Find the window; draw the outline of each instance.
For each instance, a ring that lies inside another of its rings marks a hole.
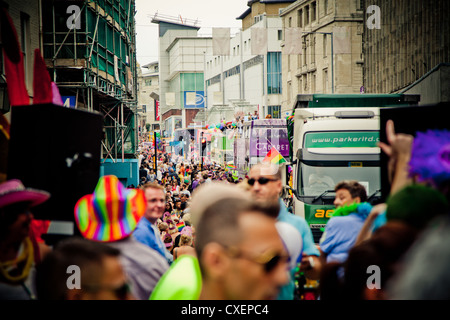
[[[25,75],[24,74],[26,83],[27,82],[28,76],[28,69],[27,65],[28,65],[27,61],[29,57],[28,53],[29,49],[30,49],[28,44],[29,42],[30,31],[29,26],[30,20],[30,16],[25,13],[21,12],[20,15],[21,39],[20,37],[21,43],[20,42],[21,47],[23,56],[23,60]]]
[[[311,5],[311,22],[315,21],[316,20],[317,6],[316,2],[313,2]]]
[[[309,24],[309,19],[310,15],[309,10],[309,6],[305,6],[305,26]]]
[[[292,100],[291,98],[292,92],[292,83],[290,80],[287,84],[287,99],[289,104]]]
[[[278,40],[283,40],[282,30],[278,30]]]
[[[303,14],[303,10],[301,9],[297,11],[297,25],[298,27],[302,27]]]
[[[323,4],[324,2],[324,14],[327,15],[328,13],[328,0],[324,0]]]
[[[328,92],[328,71],[327,69],[323,69],[323,93],[327,94],[326,93]]]
[[[289,28],[292,27],[292,17],[289,17],[288,22],[288,26]]]
[[[303,52],[303,66],[306,66],[307,64],[307,49],[306,38],[303,38],[302,48]]]
[[[315,36],[313,36],[311,42],[311,63],[315,63]]]
[[[311,84],[311,91],[312,89],[311,93],[314,93],[312,94],[316,93],[316,73],[315,71],[312,75]]]
[[[323,57],[326,58],[327,56],[327,35],[325,34],[323,34]]]
[[[281,106],[277,105],[279,106],[268,106],[268,115],[269,113],[272,117],[273,118],[281,118]]]
[[[145,85],[147,86],[151,86],[152,84],[152,79],[145,79]]]
[[[281,64],[281,52],[267,52],[267,83],[268,87],[267,90],[268,94],[282,94],[281,88],[282,84],[281,69],[282,71]]]

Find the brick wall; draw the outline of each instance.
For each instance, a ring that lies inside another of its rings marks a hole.
[[[193,120],[197,114],[200,110],[198,109],[186,109],[186,127],[189,127],[190,124],[194,124]]]
[[[168,118],[175,115],[180,115],[181,117],[182,111],[183,110],[177,109],[171,109],[167,111],[162,115],[162,121],[164,121]]]

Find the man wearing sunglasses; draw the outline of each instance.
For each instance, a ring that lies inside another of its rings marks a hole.
[[[304,218],[289,213],[280,196],[282,189],[281,173],[279,166],[263,162],[252,167],[249,173],[248,183],[250,186],[250,191],[254,199],[258,202],[266,206],[272,206],[278,204],[280,209],[274,217],[279,221],[286,222],[295,227],[299,232],[302,238],[303,246],[303,256],[301,260],[300,270],[304,272],[306,277],[313,280],[318,280],[320,277],[321,264],[319,259],[320,253],[315,245],[311,230]],[[294,280],[294,270],[291,270],[291,278],[288,284],[282,288],[281,294],[277,298],[281,300],[293,300],[295,287]]]
[[[202,286],[200,299],[213,300],[271,300],[276,298],[282,286],[286,284],[289,279],[288,272],[289,257],[277,232],[274,218],[270,217],[270,208],[265,208],[248,198],[240,198],[229,196],[214,202],[205,208],[196,229],[196,243],[195,247],[202,275]]]

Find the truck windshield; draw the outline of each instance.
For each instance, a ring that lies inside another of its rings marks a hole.
[[[302,163],[299,171],[298,186],[299,195],[308,196],[317,196],[328,190],[334,190],[335,185],[341,181],[346,180],[356,180],[366,187],[367,195],[369,196],[380,189],[380,167],[346,167],[312,166]]]

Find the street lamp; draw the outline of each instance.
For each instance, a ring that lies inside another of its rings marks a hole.
[[[203,131],[201,131],[200,148],[199,152],[200,154],[200,171],[203,171],[203,135],[204,135]]]
[[[331,63],[332,81],[332,92],[334,95],[334,60],[333,41],[333,33],[331,32],[303,32],[301,33],[310,34],[318,34],[331,35]]]

